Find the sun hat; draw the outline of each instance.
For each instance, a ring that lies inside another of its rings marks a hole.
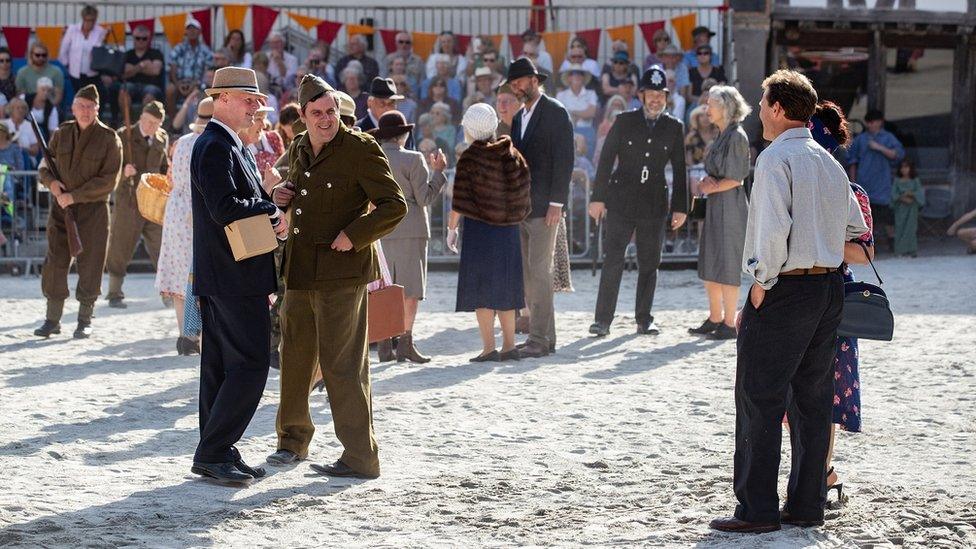
[[[583,75],[584,79],[583,86],[586,87],[592,79],[593,75],[580,64],[572,64],[560,73],[560,80],[564,86],[569,87],[570,85],[568,81],[570,75],[574,73],[579,73]]]

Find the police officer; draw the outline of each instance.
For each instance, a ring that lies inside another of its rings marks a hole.
[[[165,115],[163,104],[157,100],[145,104],[138,121],[133,125],[119,129],[118,133],[123,145],[123,177],[115,193],[115,198],[106,266],[109,276],[109,287],[107,297],[111,308],[126,308],[122,287],[126,271],[141,236],[155,269],[162,240],[162,226],[144,218],[139,211],[136,194],[141,175],[145,173],[167,173],[168,134],[162,128]]]
[[[684,138],[683,123],[665,112],[669,92],[664,71],[655,66],[646,71],[641,79],[639,92],[643,108],[619,114],[605,141],[592,191],[589,213],[598,223],[604,220],[606,234],[603,243],[605,253],[594,320],[589,332],[598,336],[606,336],[614,316],[624,263],[624,253],[635,231],[639,273],[637,287],[636,308],[637,334],[659,334],[651,312],[665,231],[671,211],[670,229],[677,229],[685,222],[687,209],[687,180],[683,142]],[[673,191],[669,201],[665,167],[670,162],[673,173]]]

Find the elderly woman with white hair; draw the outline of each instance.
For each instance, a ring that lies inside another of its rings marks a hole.
[[[453,187],[452,208],[448,223],[447,247],[456,253],[460,220],[464,218],[464,231],[461,246],[458,278],[456,311],[475,312],[483,345],[482,352],[470,362],[486,362],[520,360],[520,353],[515,344],[515,312],[525,306],[519,223],[530,213],[530,174],[526,161],[514,146],[509,136],[495,137],[498,121],[495,111],[488,105],[481,103],[469,106],[462,119],[465,140],[470,144],[458,159]],[[494,320],[497,315],[502,329],[502,347],[500,353],[495,347]]]
[[[743,252],[748,211],[747,199],[743,183],[750,173],[750,151],[748,137],[740,124],[752,110],[736,88],[724,85],[711,87],[707,104],[708,120],[719,128],[719,136],[708,146],[703,163],[707,175],[700,181],[700,191],[707,196],[706,214],[699,244],[698,275],[703,280],[709,302],[709,316],[700,327],[689,329],[692,334],[706,335],[710,339],[732,339],[736,338],[735,319],[741,277]]]

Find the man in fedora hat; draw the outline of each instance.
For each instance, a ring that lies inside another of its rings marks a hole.
[[[162,236],[162,226],[145,219],[139,211],[136,196],[136,189],[143,174],[148,173],[166,174],[167,169],[168,135],[162,127],[165,116],[163,104],[157,100],[145,104],[138,121],[131,126],[119,129],[118,133],[123,144],[123,175],[115,195],[106,268],[109,274],[109,287],[107,297],[111,308],[126,308],[122,287],[128,265],[141,238],[155,269],[157,265]]]
[[[122,160],[121,143],[117,134],[98,119],[99,94],[95,86],[89,84],[77,91],[70,108],[75,119],[61,125],[50,138],[49,149],[62,180],[56,180],[46,161],[42,161],[38,171],[39,181],[49,189],[53,199],[47,223],[47,249],[41,281],[42,290],[47,302],[46,322],[33,333],[44,338],[59,333],[64,302],[69,295],[67,280],[71,260],[65,216],[67,207],[71,208],[83,249],[76,261],[78,280],[75,295],[80,304],[74,338],[86,338],[90,336],[94,304],[100,292],[101,278],[105,263],[109,226],[109,197],[119,179]]]
[[[568,198],[575,153],[573,123],[567,110],[559,101],[550,98],[543,93],[541,86],[546,79],[528,58],[520,58],[510,64],[506,82],[524,106],[514,115],[511,133],[515,147],[521,152],[530,167],[532,209],[528,219],[520,223],[526,300],[530,313],[530,334],[521,351],[521,357],[541,357],[555,351],[556,335],[553,302],[553,256],[558,225]]]
[[[675,230],[685,222],[687,208],[687,181],[685,161],[683,123],[665,112],[669,92],[665,72],[654,65],[642,77],[639,91],[643,105],[642,109],[622,113],[617,116],[604,143],[592,191],[589,213],[598,224],[605,219],[604,258],[594,320],[589,332],[598,336],[607,336],[614,315],[624,264],[625,251],[635,230],[639,272],[637,285],[636,310],[637,333],[655,335],[659,332],[651,312],[666,227]],[[670,161],[673,175],[673,191],[669,202],[665,168]]]
[[[396,109],[397,102],[405,97],[397,93],[396,86],[392,79],[388,78],[374,77],[371,82],[368,90],[369,96],[367,100],[367,112],[365,116],[357,121],[355,125],[364,133],[378,127],[378,120],[386,113]],[[411,150],[415,148],[412,134],[410,134],[405,147]]]
[[[270,464],[285,465],[306,458],[315,427],[309,414],[308,398],[313,375],[320,366],[332,411],[333,430],[345,449],[339,459],[328,465],[312,465],[317,472],[332,476],[375,478],[380,474],[378,451],[373,431],[367,331],[367,283],[380,278],[374,241],[392,232],[407,212],[406,202],[383,151],[371,136],[348,128],[339,121],[339,106],[333,89],[319,77],[306,74],[299,87],[300,114],[308,130],[297,137],[288,150],[289,177],[294,189],[279,184],[274,193],[277,205],[289,207],[293,222],[285,253],[285,296],[281,311],[281,399],[277,417],[278,450],[267,459]]]
[[[213,85],[204,92],[213,98],[213,117],[194,144],[191,160],[193,239],[193,294],[199,297],[203,324],[202,336],[200,402],[200,440],[194,455],[192,472],[221,483],[244,484],[265,474],[262,469],[249,467],[242,459],[235,446],[252,418],[264,389],[270,364],[270,319],[267,296],[277,290],[274,261],[272,252],[235,262],[224,227],[237,220],[266,214],[280,239],[284,237],[288,223],[263,188],[254,158],[237,134],[250,126],[265,97],[259,90],[254,70],[227,66],[216,71]]]

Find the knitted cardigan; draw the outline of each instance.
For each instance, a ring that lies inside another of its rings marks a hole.
[[[453,188],[452,209],[462,215],[495,225],[515,225],[526,219],[531,210],[530,187],[531,176],[527,163],[507,135],[491,141],[474,141],[462,154],[457,162]]]

